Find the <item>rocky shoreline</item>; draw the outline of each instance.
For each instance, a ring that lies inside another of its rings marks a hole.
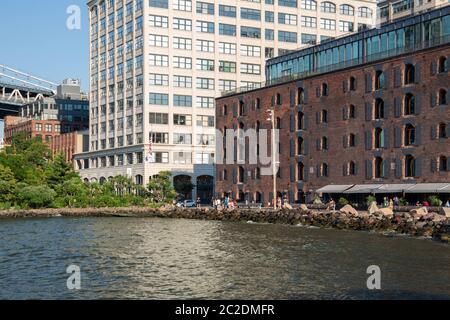
[[[324,211],[312,210],[303,206],[299,208],[281,210],[265,209],[248,209],[218,210],[203,208],[196,209],[164,208],[157,209],[137,207],[123,208],[75,208],[28,210],[10,210],[0,211],[0,219],[25,218],[77,217],[149,217],[227,221],[265,223],[311,226],[324,228],[384,232],[391,232],[421,237],[427,237],[446,242],[450,242],[450,218],[445,210],[441,214],[427,211],[421,208],[412,210],[408,212],[394,212],[381,209],[375,212],[357,211],[349,206],[343,208],[339,211]]]

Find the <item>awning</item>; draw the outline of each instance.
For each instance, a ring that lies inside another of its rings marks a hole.
[[[316,193],[342,193],[346,190],[352,187],[354,185],[328,185],[326,186],[321,188],[317,190],[316,189]]]
[[[383,184],[366,184],[364,185],[355,185],[351,188],[343,192],[343,193],[348,194],[368,194],[373,193],[373,190],[376,189],[380,188],[382,185]]]
[[[408,193],[450,193],[450,183],[420,183],[415,185],[409,189],[404,192]]]
[[[386,184],[382,185],[377,189],[372,190],[373,193],[379,193],[377,194],[383,193],[387,193],[385,194],[392,193],[402,193],[407,190],[408,190],[416,185],[413,184]]]

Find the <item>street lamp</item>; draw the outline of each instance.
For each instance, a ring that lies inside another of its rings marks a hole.
[[[273,189],[273,207],[276,211],[277,205],[277,185],[276,187],[277,179],[277,175],[276,177],[277,172],[276,163],[276,149],[275,142],[276,144],[275,127],[275,110],[276,109],[272,108],[268,110],[269,116],[271,117],[266,120],[271,122],[271,129],[272,141],[271,145],[272,163],[272,167]]]

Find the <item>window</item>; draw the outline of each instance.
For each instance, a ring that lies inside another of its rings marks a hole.
[[[383,72],[384,71],[378,70],[376,71],[375,80],[375,90],[379,90],[384,88],[385,84],[385,76]]]
[[[196,47],[197,51],[210,52],[214,52],[214,43],[213,41],[203,40],[197,40],[196,45]]]
[[[415,100],[414,96],[410,93],[407,93],[404,100],[405,107],[404,105],[404,114],[407,115],[411,115],[415,114]]]
[[[297,140],[297,155],[303,155],[305,151],[304,148],[304,139],[302,137],[298,137]]]
[[[173,136],[173,143],[176,144],[180,144],[191,145],[192,143],[192,134],[184,133],[174,133]]]
[[[153,157],[151,158],[151,162],[156,163],[169,163],[169,153],[165,152],[153,152]]]
[[[174,66],[175,68],[188,69],[192,69],[192,59],[187,57],[174,57]]]
[[[305,128],[305,116],[303,112],[298,112],[297,117],[297,129],[300,130],[304,130]]]
[[[150,93],[150,102],[148,102],[152,105],[168,105],[168,95],[166,94],[154,93]]]
[[[299,181],[303,181],[305,176],[305,167],[303,163],[301,162],[300,161],[297,165],[297,180]]]
[[[174,95],[173,98],[173,103],[175,107],[192,107],[192,96],[184,95]]]
[[[168,144],[169,140],[168,137],[168,133],[151,132],[150,135],[150,141],[151,139],[152,143],[159,144]]]
[[[317,26],[317,19],[314,17],[305,16],[301,16],[301,26],[304,27],[316,28]]]
[[[246,74],[250,74],[259,75],[261,72],[261,66],[257,64],[241,63],[241,70],[240,68],[241,73]]]
[[[359,17],[370,18],[372,17],[372,10],[367,7],[362,7],[358,8],[358,15]]]
[[[166,113],[149,113],[149,123],[152,124],[161,124],[163,125],[168,124],[168,114]]]
[[[173,117],[174,125],[185,126],[191,126],[192,124],[192,116],[190,115],[188,115],[174,114],[174,119]]]
[[[214,15],[214,3],[197,2],[196,5],[196,12],[202,14]]]
[[[214,33],[215,27],[214,29],[214,24],[213,22],[201,21],[197,21],[196,28],[197,32],[208,33]]]
[[[274,56],[274,48],[266,47],[265,50],[265,58],[273,58]]]
[[[212,97],[197,97],[196,100],[196,106],[199,108],[214,108],[215,106],[215,99]]]
[[[236,26],[234,25],[228,24],[224,24],[220,23],[219,26],[219,34],[222,35],[232,36],[236,36]]]
[[[210,71],[215,71],[214,60],[204,59],[197,59],[197,64],[196,62],[197,70]]]
[[[149,40],[150,44],[150,46],[161,47],[168,47],[168,42],[169,40],[167,36],[156,35],[152,35],[151,33]]]
[[[234,43],[219,42],[219,53],[226,54],[236,55],[236,44]]]
[[[384,111],[384,102],[381,98],[377,98],[375,102],[375,108],[374,117],[376,120],[383,119],[385,118]]]
[[[192,1],[190,0],[174,0],[173,3],[173,7],[175,10],[191,12],[192,10]]]
[[[236,73],[236,64],[235,62],[227,61],[219,61],[219,71],[221,72]]]
[[[173,153],[174,159],[175,160],[173,160],[175,164],[191,164],[192,162],[192,153],[188,152],[175,152]]]
[[[278,4],[279,6],[290,7],[295,7],[296,9],[297,5],[297,0],[278,0]]]
[[[327,83],[323,83],[321,87],[321,95],[324,96],[328,96],[329,92],[328,84]]]
[[[340,6],[340,14],[345,15],[353,16],[354,14],[354,8],[351,6],[347,4],[343,4],[341,5]]]
[[[169,76],[168,75],[160,74],[150,74],[150,85],[159,86],[168,86],[169,78]]]
[[[241,26],[241,37],[256,38],[260,39],[261,37],[261,29],[259,28],[251,27]]]
[[[356,138],[355,134],[351,133],[350,135],[349,133],[348,146],[351,147],[355,147],[356,145]]]
[[[208,78],[197,78],[197,89],[214,90],[214,79]]]
[[[329,173],[329,168],[327,164],[326,163],[322,163],[324,164],[321,164],[320,168],[319,173],[318,173],[320,177],[328,177]]]
[[[188,38],[174,37],[173,39],[174,49],[187,50],[192,50],[192,39]]]
[[[320,3],[320,10],[323,12],[331,13],[335,13],[336,11],[336,7],[333,3],[325,1]]]
[[[316,11],[317,9],[317,5],[316,1],[312,0],[301,0],[301,7],[302,9]]]
[[[175,75],[174,78],[174,86],[177,87],[188,88],[192,88],[192,77],[188,76],[181,76]]]
[[[227,80],[219,79],[219,88],[221,92],[228,91],[236,89],[236,81],[232,80]]]
[[[199,127],[214,127],[215,125],[214,117],[212,116],[208,116],[198,115],[197,118],[196,125]]]
[[[327,19],[321,18],[320,22],[321,26],[322,29],[331,30],[335,30],[336,28],[336,21],[331,19]]]
[[[191,31],[192,29],[192,20],[187,19],[175,18],[174,17],[173,24],[173,28],[179,30]]]
[[[278,22],[281,24],[293,25],[297,25],[297,15],[292,14],[280,13],[278,15]]]
[[[448,161],[447,157],[443,156],[440,156],[439,159],[439,171],[444,172],[442,171],[446,171],[448,170],[447,163]]]
[[[376,157],[375,160],[375,178],[383,178],[384,176],[384,162],[382,158],[380,157]]]
[[[265,40],[274,40],[274,30],[272,29],[265,29]]]
[[[384,131],[380,128],[376,128],[375,131],[375,148],[377,149],[384,148]]]
[[[317,36],[313,34],[308,34],[302,33],[301,36],[301,43],[304,44],[316,44],[317,42]]]
[[[278,40],[282,42],[286,42],[295,43],[297,42],[297,34],[296,32],[278,31]]]
[[[415,170],[416,162],[415,158],[411,155],[407,155],[405,158],[405,177],[414,177],[416,174]]]
[[[440,57],[438,61],[438,73],[444,73],[448,71],[448,62],[446,57]]]
[[[214,154],[204,153],[196,153],[195,158],[195,163],[198,164],[213,164],[214,158]]]
[[[260,10],[245,8],[241,8],[241,19],[255,20],[260,21],[261,19],[261,14]]]
[[[274,12],[272,11],[265,11],[265,22],[273,23],[274,21]]]
[[[415,144],[416,140],[415,132],[415,128],[413,125],[409,124],[408,123],[405,127],[405,134],[404,132],[405,140],[405,146],[410,146]]]
[[[440,123],[438,127],[438,137],[442,139],[443,138],[447,138],[447,125],[444,123]]]
[[[350,161],[348,165],[348,175],[356,175],[356,166],[355,162],[351,161]]]
[[[339,21],[339,23],[340,31],[345,32],[353,32],[354,28],[354,26],[353,22],[345,21]]]
[[[356,78],[352,76],[351,78],[350,76],[349,83],[349,90],[351,91],[355,91],[356,89]]]
[[[168,17],[164,16],[150,15],[150,26],[155,27],[168,28]]]
[[[207,134],[197,134],[196,140],[196,144],[199,145],[205,146],[210,145],[214,145],[215,143],[215,135]]]
[[[407,64],[405,67],[405,84],[411,84],[415,82],[415,69],[414,65],[410,64]]]
[[[261,55],[261,47],[259,46],[245,45],[241,45],[241,55],[246,56],[256,57],[260,57]]]
[[[236,16],[236,8],[235,6],[219,5],[219,16],[233,17],[234,19]]]
[[[446,105],[447,103],[447,91],[444,89],[440,89],[438,95],[438,104],[441,105]]]

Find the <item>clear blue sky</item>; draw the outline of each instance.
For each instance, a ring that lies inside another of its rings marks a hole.
[[[0,63],[19,70],[59,84],[65,78],[77,78],[81,80],[83,91],[88,91],[89,53],[89,39],[88,18],[86,0],[3,0],[1,4],[0,17],[0,30],[2,30],[2,42],[0,46]],[[81,30],[70,30],[65,26],[69,15],[65,12],[70,5],[78,5],[81,10]],[[0,139],[3,135],[3,125],[0,120]]]
[[[2,30],[2,43],[0,47],[0,63],[48,80],[59,83],[65,78],[71,77],[81,79],[83,91],[88,89],[89,53],[89,41],[88,18],[86,0],[4,0],[1,5],[0,16],[0,30]],[[81,10],[81,30],[69,30],[66,26],[66,21],[69,16],[66,11],[70,5],[78,5]]]

